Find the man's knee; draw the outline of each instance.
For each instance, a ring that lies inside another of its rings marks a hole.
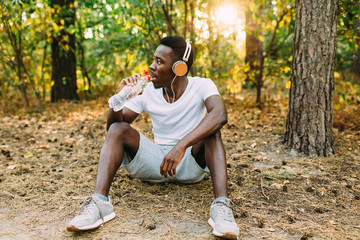
[[[123,122],[115,122],[111,124],[108,130],[108,133],[107,137],[116,137],[127,136],[127,135],[132,129],[132,128],[129,123]]]
[[[222,138],[220,130],[216,132],[215,133],[209,136],[205,139],[205,142],[222,141]]]

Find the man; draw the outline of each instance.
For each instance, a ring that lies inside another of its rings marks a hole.
[[[145,181],[160,182],[169,181],[183,183],[195,183],[200,181],[209,170],[212,178],[215,199],[210,208],[210,217],[208,222],[213,228],[214,235],[231,239],[236,239],[239,234],[239,229],[234,219],[230,201],[227,197],[227,174],[225,152],[220,133],[220,129],[227,123],[227,111],[214,83],[209,79],[186,76],[193,62],[193,52],[189,43],[179,36],[169,36],[162,39],[161,43],[155,51],[154,60],[150,67],[151,71],[151,81],[142,93],[128,101],[123,109],[117,112],[110,109],[108,114],[107,125],[108,133],[100,155],[96,184],[94,194],[87,199],[83,211],[70,222],[66,228],[70,231],[80,231],[96,228],[115,217],[112,205],[108,198],[109,190],[115,174],[118,169],[122,164],[131,175]],[[147,111],[152,120],[155,142],[152,142],[130,125],[142,111]],[[120,84],[117,93],[126,85],[135,85],[140,74],[123,79]]]

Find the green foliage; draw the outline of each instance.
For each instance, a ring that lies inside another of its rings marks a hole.
[[[250,66],[245,63],[245,32],[250,33],[251,25],[245,26],[245,12],[251,12],[250,23],[256,26],[253,33],[262,42],[264,61],[262,87],[272,91],[283,91],[288,86],[291,73],[292,39],[294,28],[294,1],[286,0],[267,1],[263,0],[230,0],[225,2],[218,0],[187,0],[187,6],[181,0],[87,0],[75,2],[76,14],[76,22],[67,27],[64,23],[69,12],[60,13],[60,9],[52,8],[49,0],[8,0],[1,1],[0,26],[0,97],[10,98],[20,93],[31,101],[33,95],[40,94],[42,101],[48,101],[50,89],[53,84],[51,78],[51,35],[57,36],[63,31],[76,35],[77,72],[78,88],[82,96],[93,97],[112,94],[122,78],[140,72],[151,64],[154,52],[161,38],[170,34],[182,35],[193,43],[196,53],[192,74],[213,78],[222,93],[239,93],[243,89],[246,78],[254,78],[249,72]],[[358,98],[360,92],[356,88],[356,82],[343,73],[351,70],[354,53],[358,48],[359,37],[354,29],[360,13],[357,0],[340,0],[336,70],[342,76],[339,84],[336,88],[337,93],[343,94],[345,102]],[[61,48],[69,51],[69,39],[66,37],[61,40]],[[58,18],[52,18],[53,11],[59,11]],[[235,10],[235,17],[231,20],[232,10]],[[350,80],[353,87],[347,84]],[[106,89],[113,89],[105,93]]]
[[[343,71],[351,69],[354,59],[354,54],[359,47],[357,41],[360,40],[360,29],[355,29],[357,27],[360,28],[360,25],[356,26],[356,21],[360,23],[360,4],[358,0],[341,0],[339,3],[338,28],[337,41],[337,54],[336,69],[339,71]]]

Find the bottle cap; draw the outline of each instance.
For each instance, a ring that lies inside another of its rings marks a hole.
[[[148,69],[145,69],[144,72],[145,75],[144,78],[147,82],[148,81],[150,80],[150,76],[147,74],[149,73]]]

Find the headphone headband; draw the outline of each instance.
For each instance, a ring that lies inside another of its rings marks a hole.
[[[188,68],[186,63],[188,60],[190,56],[191,52],[191,45],[190,43],[186,41],[186,47],[182,60],[179,60],[174,63],[172,67],[172,69],[173,73],[177,76],[183,76],[188,72]]]
[[[187,40],[186,43],[186,49],[185,51],[182,60],[183,58],[183,61],[187,62],[190,56],[191,52],[191,45]]]

